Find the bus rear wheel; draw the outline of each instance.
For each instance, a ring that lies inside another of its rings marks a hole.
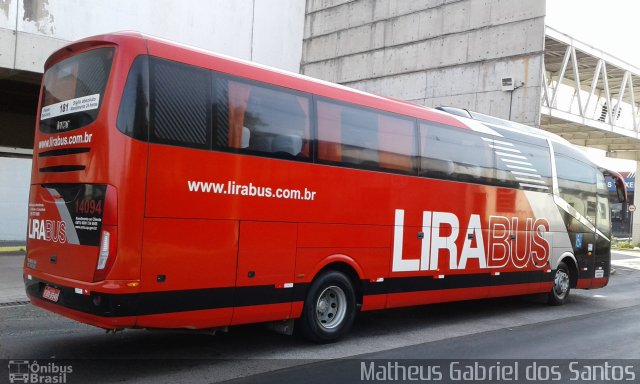
[[[310,286],[304,305],[302,315],[297,324],[296,329],[302,337],[318,343],[327,343],[336,341],[345,335],[351,328],[355,320],[356,298],[353,286],[349,278],[341,272],[335,271],[329,271],[323,273],[316,278]]]
[[[564,262],[560,262],[554,274],[552,290],[549,292],[548,299],[548,303],[551,305],[560,305],[564,304],[567,300],[569,296],[570,290],[570,284],[571,280],[570,271],[568,267]]]

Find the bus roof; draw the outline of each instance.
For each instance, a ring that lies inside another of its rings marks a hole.
[[[64,46],[50,56],[45,63],[45,69],[49,67],[72,51],[108,43],[119,45],[136,40],[143,40],[148,47],[156,46],[186,50],[201,55],[205,60],[180,57],[183,62],[220,71],[215,65],[223,62],[236,64],[243,76],[267,83],[334,99],[426,120],[464,129],[468,129],[488,134],[497,134],[491,127],[496,127],[561,143],[573,147],[571,143],[558,135],[536,128],[457,107],[445,107],[431,108],[384,96],[374,94],[353,88],[243,59],[209,51],[201,48],[134,31],[120,31],[85,38]],[[220,72],[228,73],[229,65]],[[612,171],[599,166],[602,170]]]
[[[434,109],[387,97],[374,94],[300,74],[280,69],[239,58],[213,52],[200,48],[135,31],[122,31],[93,36],[68,44],[52,54],[45,64],[45,69],[52,65],[70,51],[106,43],[120,45],[133,40],[144,40],[153,56],[153,47],[172,48],[189,51],[198,54],[199,58],[195,59],[182,55],[179,60],[185,63],[208,68],[225,73],[238,75],[263,82],[342,101],[354,103],[381,110],[436,122],[464,129],[472,129],[451,115]],[[235,64],[235,73],[230,73],[228,65],[221,71],[218,65],[224,62]]]

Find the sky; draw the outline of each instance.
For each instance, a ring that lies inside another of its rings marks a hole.
[[[639,68],[640,68],[640,49],[637,44],[638,36],[635,31],[640,20],[640,0],[546,0],[547,13],[545,21],[546,25],[605,52]],[[618,171],[635,171],[637,165],[634,161],[605,158],[603,151],[588,149],[593,155],[601,157],[600,161],[603,165]]]
[[[555,29],[614,56],[640,68],[640,51],[637,44],[638,37],[637,32],[637,25],[640,21],[640,0],[546,0],[547,9],[546,24]]]

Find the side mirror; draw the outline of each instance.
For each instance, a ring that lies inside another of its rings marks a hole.
[[[626,185],[623,177],[617,172],[605,169],[602,169],[604,177],[611,177],[614,181],[616,189],[616,194],[617,198],[620,203],[627,201],[627,194]]]

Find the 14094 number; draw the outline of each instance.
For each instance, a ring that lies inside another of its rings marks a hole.
[[[98,201],[90,199],[86,199],[82,200],[76,200],[75,205],[76,213],[85,214],[95,214],[102,215],[102,201],[98,200]]]

